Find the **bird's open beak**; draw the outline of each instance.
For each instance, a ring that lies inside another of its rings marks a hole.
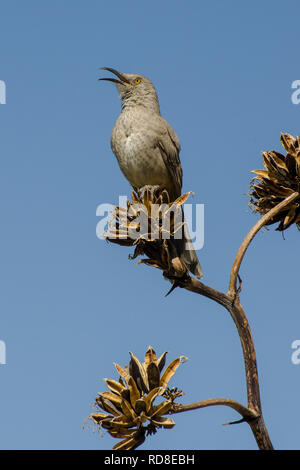
[[[114,78],[99,78],[99,80],[104,80],[113,82],[113,83],[126,85],[131,84],[129,80],[128,80],[120,73],[116,70],[111,68],[105,67],[100,68],[103,70],[106,70],[112,73],[117,76],[120,80],[118,80]]]

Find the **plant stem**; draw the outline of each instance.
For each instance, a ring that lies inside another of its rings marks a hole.
[[[210,406],[222,405],[227,406],[232,408],[239,413],[240,413],[244,421],[248,421],[256,419],[259,415],[255,411],[251,410],[243,405],[233,400],[225,398],[217,398],[213,399],[209,399],[205,400],[186,405],[178,405],[171,413],[179,413],[183,412],[202,408]]]
[[[248,408],[238,405],[243,407],[238,410],[244,418],[243,412],[250,413],[252,419],[246,419],[252,431],[258,445],[259,449],[269,450],[273,448],[262,414],[256,357],[253,339],[248,321],[240,302],[239,295],[241,284],[237,288],[237,280],[239,277],[239,270],[246,251],[249,245],[259,230],[269,222],[284,208],[294,200],[299,197],[299,193],[295,192],[264,215],[259,220],[251,229],[244,239],[235,257],[232,267],[230,276],[229,287],[227,294],[218,291],[210,287],[195,279],[188,277],[178,282],[179,286],[193,292],[207,297],[215,301],[226,308],[230,314],[234,322],[238,332],[242,346],[246,377]],[[236,402],[226,399],[211,399],[204,402],[200,402],[180,408],[181,411],[215,405],[226,404],[227,406],[236,407]]]
[[[246,377],[246,381],[248,402],[248,408],[244,407],[250,413],[252,413],[253,419],[246,420],[251,428],[253,434],[260,450],[271,450],[273,447],[266,427],[262,415],[259,386],[255,349],[251,332],[250,327],[243,309],[240,303],[238,295],[233,298],[227,294],[218,291],[190,277],[179,286],[188,290],[209,298],[224,306],[230,314],[236,326],[241,342],[243,353]],[[215,402],[214,405],[226,403],[221,403]]]
[[[232,296],[236,293],[236,284],[240,266],[246,251],[249,245],[254,237],[260,229],[264,226],[273,218],[284,208],[294,200],[299,197],[299,192],[294,192],[280,203],[273,208],[260,218],[256,224],[251,229],[244,239],[237,253],[232,266],[230,277],[228,294]]]

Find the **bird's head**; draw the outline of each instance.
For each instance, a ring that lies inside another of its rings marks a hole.
[[[122,74],[115,69],[104,67],[103,70],[106,70],[114,74],[119,79],[113,78],[101,78],[98,80],[103,80],[110,81],[116,84],[122,103],[122,108],[133,105],[141,105],[151,109],[159,113],[159,106],[157,94],[154,86],[148,78],[142,75],[136,74]]]

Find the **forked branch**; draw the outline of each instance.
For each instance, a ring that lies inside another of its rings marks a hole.
[[[230,296],[234,296],[237,289],[236,285],[237,283],[237,279],[242,260],[249,245],[255,236],[262,227],[266,225],[280,212],[293,201],[299,197],[299,192],[295,192],[289,196],[260,218],[256,224],[252,228],[244,239],[237,253],[231,270],[229,286],[228,295]]]
[[[261,405],[256,357],[252,335],[248,321],[240,302],[237,286],[237,280],[242,260],[249,245],[259,230],[273,219],[281,211],[293,201],[300,196],[296,191],[260,218],[260,219],[249,232],[243,241],[236,255],[231,271],[229,287],[227,294],[218,291],[190,277],[180,283],[180,287],[209,298],[224,306],[230,314],[236,326],[241,342],[243,353],[246,376],[248,407],[236,408],[236,402],[229,400],[226,403],[225,399],[214,399],[181,408],[182,412],[186,409],[194,409],[214,405],[225,404],[234,408],[241,413],[244,418],[248,413],[251,419],[247,419],[258,445],[259,449],[273,449],[272,444],[266,427],[263,419]]]
[[[181,205],[187,200],[189,193],[180,196],[176,201],[172,202],[166,190],[147,191],[142,195],[132,192],[132,202],[128,201],[126,208],[116,207],[114,213],[114,222],[109,227],[106,238],[112,242],[122,245],[136,247],[132,259],[144,254],[146,258],[139,261],[162,270],[165,277],[173,283],[168,295],[178,286],[211,299],[226,308],[233,320],[240,338],[244,359],[247,393],[247,406],[226,398],[215,398],[184,405],[175,404],[174,399],[182,395],[182,390],[166,389],[167,383],[182,359],[178,358],[167,367],[160,381],[160,374],[165,358],[165,353],[157,360],[153,349],[149,348],[145,356],[145,368],[131,353],[131,372],[116,365],[120,374],[128,383],[128,387],[115,381],[107,380],[107,384],[113,393],[107,392],[100,394],[97,404],[109,414],[95,413],[91,416],[95,422],[109,431],[113,437],[125,437],[114,449],[134,449],[144,441],[146,433],[152,433],[161,426],[169,428],[175,424],[171,418],[161,416],[165,413],[172,414],[213,406],[225,405],[237,411],[243,417],[236,422],[248,422],[259,448],[267,451],[273,448],[262,414],[255,348],[249,324],[239,298],[242,285],[239,272],[245,253],[251,242],[262,227],[279,222],[277,230],[282,231],[294,224],[300,229],[300,136],[294,137],[288,134],[281,134],[281,141],[287,153],[285,156],[276,151],[262,152],[265,169],[252,171],[257,175],[251,182],[250,203],[252,210],[263,215],[245,237],[236,254],[230,273],[229,288],[225,294],[191,277],[176,247],[176,236],[185,224],[173,217],[167,232],[164,223],[173,209],[182,215]],[[151,404],[155,394],[159,396],[163,384],[165,402],[152,409]],[[146,420],[150,420],[150,424],[146,427],[140,425]],[[128,394],[133,408],[129,409]],[[154,237],[152,230],[154,226],[156,231]],[[152,387],[146,387],[151,381]],[[138,237],[131,236],[137,232]],[[154,205],[157,209],[152,211]],[[115,402],[112,406],[111,399]]]

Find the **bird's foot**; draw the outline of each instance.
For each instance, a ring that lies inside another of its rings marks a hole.
[[[151,200],[153,200],[155,195],[159,190],[160,192],[160,186],[158,185],[146,185],[144,186],[138,190],[138,194],[141,199],[144,199],[147,193],[151,196]]]

